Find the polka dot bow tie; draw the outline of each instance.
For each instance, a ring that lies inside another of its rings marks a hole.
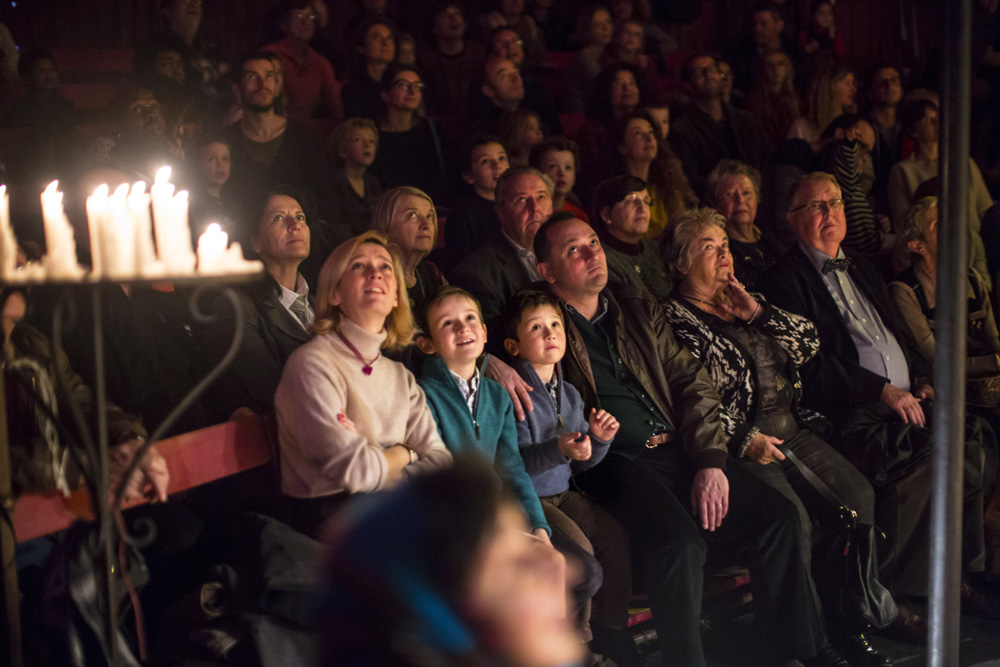
[[[851,264],[850,260],[847,258],[840,258],[838,259],[827,259],[823,265],[822,272],[824,275],[835,271],[845,272],[850,268]]]

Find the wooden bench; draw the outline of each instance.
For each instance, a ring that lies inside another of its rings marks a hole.
[[[173,494],[267,464],[273,457],[273,416],[255,415],[162,440],[155,445],[165,459],[170,475],[168,493]],[[19,543],[65,529],[77,519],[90,520],[94,517],[89,493],[84,489],[78,489],[67,498],[58,493],[42,494],[24,494],[17,499],[13,513],[14,530]],[[142,500],[124,505],[126,507],[141,504]]]

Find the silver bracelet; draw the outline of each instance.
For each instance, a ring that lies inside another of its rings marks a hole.
[[[760,302],[757,302],[757,305],[754,312],[749,320],[747,320],[747,324],[752,324],[752,323],[756,318],[760,310]]]
[[[741,446],[738,453],[738,458],[744,458],[747,450],[752,441],[760,432],[758,427],[755,426],[750,429]]]

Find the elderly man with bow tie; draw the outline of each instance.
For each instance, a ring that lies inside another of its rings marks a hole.
[[[819,353],[800,369],[803,382],[803,406],[825,414],[838,430],[827,439],[869,478],[876,492],[876,522],[889,538],[879,546],[880,578],[899,601],[900,596],[927,596],[929,583],[929,505],[931,474],[931,433],[929,401],[935,398],[928,371],[917,355],[911,354],[899,330],[897,314],[878,271],[863,259],[846,254],[841,247],[847,228],[840,188],[833,175],[817,172],[804,176],[791,195],[787,217],[798,243],[758,281],[757,286],[775,306],[809,317],[818,327],[821,343]],[[995,482],[995,471],[984,470],[983,451],[997,449],[996,435],[984,420],[969,414],[966,420],[965,465],[965,500],[963,526],[963,572],[972,575],[985,567],[982,493]],[[962,612],[1000,618],[1000,599],[979,593],[963,577]],[[912,641],[921,640],[923,629],[903,607],[899,619],[887,632]]]

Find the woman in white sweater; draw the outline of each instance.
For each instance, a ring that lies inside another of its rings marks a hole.
[[[275,397],[280,452],[282,491],[287,502],[289,523],[310,534],[352,494],[376,491],[392,485],[411,474],[450,465],[451,456],[441,440],[423,394],[412,374],[399,364],[381,354],[408,345],[415,331],[399,260],[388,248],[384,237],[370,230],[344,243],[334,250],[320,271],[314,337],[292,354],[285,366]]]

